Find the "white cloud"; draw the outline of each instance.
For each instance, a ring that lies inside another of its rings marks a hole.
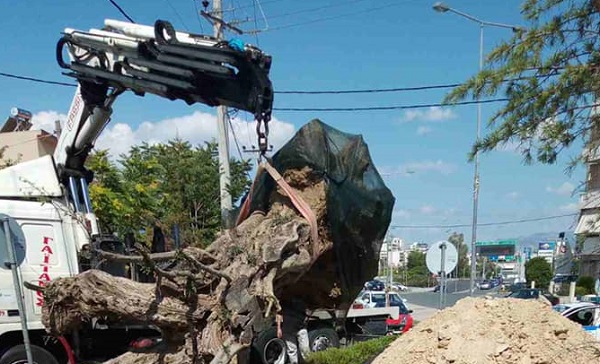
[[[416,134],[419,135],[425,135],[430,133],[434,130],[432,128],[425,126],[419,126],[417,129]]]
[[[519,192],[513,191],[508,193],[507,192],[506,197],[507,197],[511,199],[515,199],[519,197],[520,196]]]
[[[216,120],[216,115],[196,111],[188,115],[156,121],[145,121],[134,128],[127,124],[116,122],[110,123],[102,133],[95,144],[96,149],[108,149],[113,157],[117,157],[121,154],[127,152],[131,146],[146,142],[153,144],[164,142],[178,137],[195,145],[199,145],[217,138],[218,130]],[[269,144],[273,145],[275,151],[292,137],[295,132],[295,128],[293,124],[273,118],[269,124]],[[247,122],[243,120],[234,118],[231,122],[240,147],[245,146],[250,149],[252,145],[257,146],[257,140],[255,122]],[[51,111],[45,111],[34,114],[32,118],[34,126],[51,132],[54,128],[54,120],[59,119],[64,122],[66,115]],[[238,155],[233,135],[229,129],[229,144],[232,157]]]
[[[546,187],[546,191],[552,193],[565,196],[570,196],[573,192],[575,188],[576,187],[572,184],[568,182],[564,182],[563,184],[557,187],[552,187],[550,186]]]
[[[409,110],[405,111],[401,121],[409,122],[414,121],[445,121],[456,118],[457,116],[451,109],[434,106],[424,110]]]
[[[559,207],[559,210],[566,213],[574,213],[579,211],[579,204],[577,203],[568,203],[570,204],[566,204]]]
[[[419,212],[422,214],[429,215],[431,215],[437,212],[437,209],[434,207],[430,205],[424,205],[419,208]]]
[[[32,115],[31,123],[33,124],[32,129],[39,130],[43,130],[52,134],[55,129],[55,121],[60,120],[62,126],[67,117],[66,114],[62,114],[55,111],[42,111]]]

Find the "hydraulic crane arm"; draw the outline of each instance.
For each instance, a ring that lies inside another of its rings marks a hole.
[[[88,154],[97,138],[109,121],[112,113],[111,105],[122,92],[129,90],[140,96],[150,93],[172,100],[182,100],[189,104],[200,103],[212,106],[224,105],[253,113],[258,124],[270,122],[273,100],[273,89],[268,76],[271,65],[271,57],[254,46],[243,44],[240,40],[221,41],[209,36],[178,32],[167,21],[157,20],[153,27],[111,20],[105,20],[105,28],[82,31],[67,28],[57,44],[57,62],[65,71],[66,75],[76,78],[79,84],[71,105],[66,123],[58,143],[54,156],[61,178],[85,173],[83,166]],[[63,54],[66,48],[70,62],[65,61]]]

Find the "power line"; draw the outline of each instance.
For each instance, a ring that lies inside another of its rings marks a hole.
[[[1,72],[0,71],[0,76],[10,78],[22,80],[31,81],[46,84],[58,85],[63,86],[73,87],[77,87],[77,85],[75,84],[57,81],[44,80],[42,79],[12,74]]]
[[[574,213],[570,213],[572,214],[567,214],[541,217],[525,219],[512,220],[496,222],[478,223],[477,226],[495,226],[533,222],[556,219],[560,218],[577,216],[580,214]],[[419,229],[442,228],[454,228],[471,227],[473,224],[450,224],[448,225],[391,225],[390,228],[411,229]]]
[[[372,93],[388,93],[395,92],[412,91],[416,91],[438,89],[453,88],[457,87],[461,85],[460,83],[453,83],[451,84],[430,85],[422,86],[408,87],[388,88],[366,89],[340,90],[294,90],[274,91],[275,93],[282,94],[311,94],[315,95],[328,94],[349,94]]]
[[[468,105],[480,103],[484,104],[497,102],[508,101],[506,98],[497,98],[499,99],[494,99],[457,102],[451,104],[437,103],[423,104],[401,105],[384,106],[362,107],[358,107],[320,108],[273,108],[274,111],[310,112],[318,111],[319,112],[334,112],[367,111],[376,111],[397,110],[416,109],[421,108],[438,107],[451,106]]]
[[[400,5],[404,2],[394,1],[396,2],[389,3],[379,6],[365,9],[359,11],[332,16],[320,18],[315,19],[303,22],[294,23],[271,28],[265,31],[281,30],[284,29],[311,24],[337,19],[375,11],[380,10],[394,6]]]
[[[132,23],[136,23],[121,7],[116,1],[112,0],[108,0],[122,15]]]
[[[231,120],[231,117],[227,116],[228,121],[236,147],[241,161],[243,161],[244,160],[242,154],[241,148],[240,148],[236,134]]]
[[[253,5],[246,5],[235,8],[229,9],[222,9],[222,12],[232,12],[236,10],[244,9],[253,7],[255,5],[251,4]],[[284,1],[286,0],[271,0],[269,1],[264,1],[260,3],[263,5]]]
[[[189,32],[189,29],[186,24],[182,17],[178,11],[172,4],[170,0],[165,0],[169,6],[173,11],[175,13],[179,20],[187,31]]]
[[[450,88],[454,88],[463,85],[460,83],[451,83],[449,84],[445,84],[429,85],[409,87],[384,88],[366,89],[335,90],[292,90],[274,91],[275,93],[284,94],[308,94],[312,95],[331,94],[350,94],[373,93],[388,93],[392,92],[415,91]],[[503,80],[502,82],[506,82],[527,80],[531,78],[543,78],[554,75],[544,74],[539,75],[532,75],[528,77],[522,76]]]
[[[254,25],[255,29],[258,29],[257,10],[257,6],[256,8],[257,2],[258,0],[252,0],[253,5],[253,9],[254,17],[253,15],[254,21]],[[258,34],[257,32],[253,35],[255,36],[256,44],[259,48],[260,46]]]
[[[279,14],[269,16],[270,19],[278,18],[296,15],[309,12],[315,12],[321,10],[338,7],[350,5],[356,3],[367,1],[368,0],[352,0],[320,6],[291,12]]]
[[[456,102],[451,104],[437,103],[422,104],[402,105],[378,106],[368,107],[350,107],[328,108],[288,108],[284,107],[280,108],[273,108],[274,111],[305,112],[316,112],[314,111],[327,112],[368,111],[402,110],[434,107],[455,106],[476,104],[479,102],[483,104],[506,101],[509,99],[503,98],[499,98],[495,99]],[[0,71],[0,76],[16,79],[24,80],[46,84],[65,86],[72,87],[77,87],[76,84],[41,79],[1,72]],[[420,88],[426,88],[445,87],[449,85],[434,85],[430,86],[423,86]]]

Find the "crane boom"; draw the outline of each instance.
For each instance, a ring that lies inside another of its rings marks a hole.
[[[223,105],[251,112],[259,124],[270,122],[273,100],[273,91],[269,75],[272,57],[252,45],[244,44],[240,40],[220,41],[213,37],[176,31],[168,21],[157,20],[153,26],[141,25],[106,19],[103,29],[91,29],[87,31],[66,28],[57,44],[56,55],[59,66],[66,70],[64,74],[77,79],[78,85],[54,155],[61,180],[74,175],[81,177],[87,174],[84,165],[87,156],[101,132],[110,121],[113,103],[120,94],[129,90],[140,96],[150,93],[172,100],[182,100],[188,104],[200,103],[210,106]],[[69,61],[63,55],[66,48]]]

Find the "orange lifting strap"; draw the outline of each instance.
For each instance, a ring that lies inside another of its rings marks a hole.
[[[238,225],[248,217],[251,202],[251,198],[255,184],[265,170],[283,190],[291,201],[294,206],[308,222],[311,230],[311,236],[313,244],[313,249],[316,249],[316,244],[318,241],[318,232],[316,216],[310,207],[294,190],[284,179],[281,175],[268,161],[260,162],[255,179],[252,184],[247,198],[241,206],[240,213],[236,222],[236,226]]]

